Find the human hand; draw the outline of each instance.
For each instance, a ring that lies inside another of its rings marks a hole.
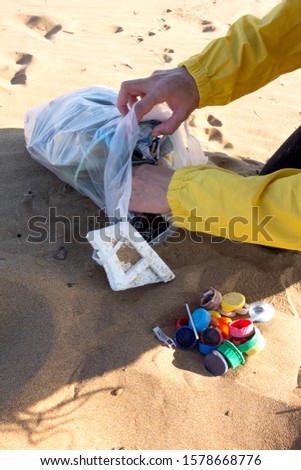
[[[133,166],[132,188],[132,192],[129,207],[130,212],[139,213],[165,214],[171,211],[167,199],[167,193],[168,187],[174,172],[174,170],[163,166],[157,165],[142,164],[138,166]]]
[[[185,67],[181,66],[170,70],[155,71],[152,75],[146,78],[126,81],[122,83],[118,97],[117,106],[120,112],[125,116],[131,106],[137,102],[135,109],[138,122],[156,105],[165,101],[172,111],[171,117],[155,127],[152,132],[153,136],[172,134],[189,116],[193,110],[197,108],[200,99],[198,89],[195,81]]]

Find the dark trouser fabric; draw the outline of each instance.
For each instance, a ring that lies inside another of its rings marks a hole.
[[[266,175],[281,169],[288,168],[301,169],[301,125],[291,135],[280,147],[274,154],[267,162],[264,166],[259,174],[262,175]]]

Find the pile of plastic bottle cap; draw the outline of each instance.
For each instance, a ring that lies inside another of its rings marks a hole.
[[[189,350],[195,347],[199,348],[200,353],[204,355],[204,365],[209,372],[216,376],[225,375],[229,368],[235,368],[245,363],[246,356],[253,356],[261,352],[267,342],[255,323],[270,321],[274,314],[274,309],[271,304],[264,302],[257,302],[247,305],[244,294],[233,292],[223,295],[212,287],[202,295],[199,307],[191,313],[188,305],[186,304],[188,315],[178,319],[174,337],[174,344],[177,348]]]

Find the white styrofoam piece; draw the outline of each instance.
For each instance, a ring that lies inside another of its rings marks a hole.
[[[148,284],[163,282],[168,282],[175,278],[175,275],[158,255],[149,245],[135,228],[128,222],[121,222],[98,230],[94,230],[89,232],[86,237],[94,249],[93,259],[105,269],[111,288],[116,291],[123,290]]]

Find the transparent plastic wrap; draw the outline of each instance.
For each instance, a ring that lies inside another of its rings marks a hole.
[[[134,107],[124,118],[116,107],[118,92],[106,87],[97,85],[69,93],[59,97],[46,104],[28,111],[25,120],[25,138],[28,151],[31,157],[46,167],[64,181],[89,198],[113,220],[130,220],[138,226],[142,217],[127,213],[131,191],[132,165],[143,163],[164,164],[174,169],[187,165],[194,165],[206,163],[206,159],[198,141],[189,133],[186,122],[174,134],[157,139],[155,154],[151,154],[150,148],[153,144],[151,134],[152,126],[169,118],[171,111],[165,104],[157,106],[145,116],[142,123],[137,123]],[[157,219],[155,223],[166,226],[165,234],[158,233],[154,236],[151,230],[144,230],[144,238],[152,245],[160,243],[175,230],[170,214],[163,214],[163,221]],[[144,216],[144,222],[149,223],[148,216]]]
[[[131,158],[138,140],[140,129],[137,123],[133,110],[123,119],[116,106],[118,92],[107,87],[95,85],[90,87],[72,92],[59,97],[44,105],[29,110],[26,114],[24,130],[27,148],[31,157],[46,167],[64,181],[72,186],[80,192],[92,199],[99,208],[103,209],[107,207],[110,214],[112,206],[117,208],[125,191],[129,192]],[[173,149],[165,163],[175,169],[182,166],[206,163],[206,159],[198,142],[187,131],[184,126],[168,137],[172,143]],[[162,121],[167,119],[170,114],[170,109],[162,105],[154,108],[149,114],[144,117],[143,121]],[[187,136],[187,147],[182,135]],[[106,167],[107,159],[111,163]],[[105,172],[107,177],[105,184]]]
[[[80,192],[92,199],[99,208],[105,209],[104,170],[110,147],[110,143],[121,117],[116,105],[117,92],[108,88],[99,86],[94,86],[88,88],[69,93],[57,98],[46,104],[28,111],[25,120],[25,138],[28,151],[31,157],[46,167],[64,181],[72,186]]]

